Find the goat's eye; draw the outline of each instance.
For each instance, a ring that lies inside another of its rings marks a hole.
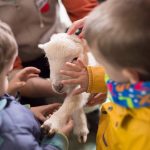
[[[73,58],[71,62],[77,61],[78,57],[74,57],[76,58]]]

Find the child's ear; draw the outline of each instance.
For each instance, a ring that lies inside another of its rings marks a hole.
[[[122,74],[130,81],[130,83],[134,84],[138,82],[139,82],[139,74],[138,73],[135,69],[127,68],[122,70]]]

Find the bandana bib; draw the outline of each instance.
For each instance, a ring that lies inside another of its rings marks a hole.
[[[108,90],[108,100],[113,101],[115,103],[127,108],[138,108],[148,106],[150,106],[150,82],[139,82],[135,84],[125,83],[118,83],[109,79],[110,78],[106,77],[106,81]]]

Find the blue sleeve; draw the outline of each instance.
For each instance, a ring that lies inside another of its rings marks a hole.
[[[49,139],[51,138],[46,137],[43,139],[42,144],[43,145],[51,144],[51,145],[56,147],[60,150],[68,150],[68,144],[69,146],[68,142],[69,144],[67,137],[64,135],[60,133],[58,133],[54,135],[53,138]]]
[[[45,137],[41,143],[40,145],[32,135],[33,134],[29,134],[25,133],[23,134],[16,134],[13,138],[12,136],[11,140],[6,140],[4,139],[2,143],[0,145],[0,149],[5,150],[67,150],[68,148],[68,140],[62,135],[58,133],[53,136],[52,138],[46,137]]]

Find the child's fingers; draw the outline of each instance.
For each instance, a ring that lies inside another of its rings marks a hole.
[[[24,76],[26,75],[23,76],[23,74],[19,79],[20,82],[25,81],[26,81],[31,78],[39,77],[39,74],[27,74],[29,75]]]
[[[79,73],[72,71],[67,71],[61,70],[60,73],[67,76],[74,78],[76,78],[80,76]]]
[[[56,110],[58,110],[61,105],[60,103],[56,103],[52,104],[46,105],[46,107],[44,111],[44,113],[50,114],[54,112]]]
[[[79,20],[77,21],[75,21],[70,27],[67,32],[69,35],[74,34],[76,31],[78,29],[82,27],[83,27],[83,23]]]
[[[86,65],[84,64],[80,58],[77,60],[77,61],[81,67],[86,69]]]
[[[82,69],[79,65],[68,62],[66,62],[66,65],[68,68],[78,72],[82,71]]]
[[[26,67],[25,69],[24,67],[24,72],[27,73],[33,72],[34,73],[40,73],[40,70],[38,68],[32,67]]]
[[[39,77],[39,74],[34,74],[30,73],[32,74],[28,74],[26,78],[27,79],[29,79],[35,77]]]
[[[24,68],[21,72],[20,71],[21,75],[27,75],[32,73],[33,74],[39,74],[40,72],[40,70],[34,67],[28,67]]]
[[[77,25],[73,25],[68,29],[67,33],[70,35],[75,33],[78,28]]]
[[[74,79],[69,79],[67,80],[62,80],[61,83],[66,85],[69,84],[80,84],[82,82],[80,80]]]
[[[23,87],[24,85],[25,87],[26,82],[17,82],[15,85],[15,89],[18,89]]]
[[[71,119],[69,119],[66,125],[66,127],[68,130],[72,130],[73,126],[73,120]]]
[[[88,102],[87,105],[89,106],[93,106],[99,104],[101,104],[103,101],[104,103],[104,101],[106,98],[106,93],[99,93],[94,96],[95,97],[90,97]]]
[[[94,98],[96,99],[100,97],[102,98],[106,98],[106,93],[99,93],[95,95]]]
[[[78,35],[80,39],[84,38],[84,36],[83,31]]]
[[[73,126],[73,121],[71,120],[69,120],[66,124],[60,131],[63,133],[67,136],[69,135],[72,130]]]
[[[47,118],[42,114],[39,113],[38,115],[38,119],[43,122],[46,121]]]
[[[104,99],[95,99],[93,100],[88,102],[87,105],[87,106],[91,106],[98,105],[102,103]]]
[[[91,93],[89,97],[89,99],[94,97],[98,94],[94,93]]]
[[[81,87],[82,88],[75,89],[72,93],[73,95],[77,95],[82,93],[85,92],[85,89]]]

